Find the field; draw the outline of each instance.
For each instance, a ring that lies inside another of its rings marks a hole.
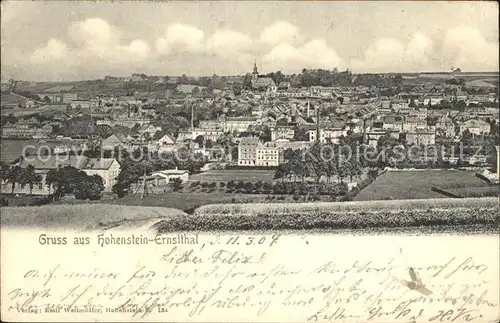
[[[16,90],[21,91],[27,91],[35,93],[40,93],[44,92],[53,88],[60,89],[58,88],[63,89],[72,88],[76,85],[80,83],[81,82],[35,82],[31,83],[17,83],[15,87]]]
[[[57,203],[72,204],[111,204],[116,205],[139,206],[164,207],[173,208],[186,211],[191,211],[196,208],[203,205],[217,203],[244,203],[264,201],[266,195],[241,194],[225,193],[183,193],[171,192],[173,193],[153,194],[146,196],[141,201],[138,194],[135,197],[131,195],[115,200],[85,201],[74,200],[68,201],[62,201]]]
[[[27,99],[21,96],[9,93],[7,94],[2,94],[1,97],[1,104],[11,105],[24,104],[24,103]]]
[[[486,182],[476,177],[475,172],[471,171],[437,170],[426,170],[422,171],[389,171],[380,176],[371,184],[359,193],[354,199],[356,201],[381,200],[416,199],[443,198],[442,195],[431,190],[432,186],[444,189],[454,187],[482,187],[487,186]]]
[[[458,230],[465,228],[479,228],[486,233],[498,232],[499,217],[499,207],[497,198],[473,198],[469,199],[443,199],[410,201],[384,201],[301,204],[254,204],[238,205],[234,204],[222,205],[207,205],[196,210],[194,215],[187,215],[181,218],[175,217],[163,220],[155,224],[156,229],[160,232],[182,231],[245,230],[365,230],[396,228],[419,228],[442,227],[452,227]]]
[[[50,114],[58,112],[66,112],[66,106],[64,105],[45,105],[47,106],[42,106],[38,108],[22,108],[6,109],[2,109],[1,114],[3,115],[7,115],[12,114],[17,117],[23,117],[35,114]]]
[[[202,173],[193,175],[189,178],[194,181],[207,182],[226,181],[226,182],[231,180],[235,181],[256,182],[260,181],[265,182],[272,182],[275,171],[271,170],[254,170],[250,169],[248,170],[212,170]]]
[[[101,229],[107,229],[123,225],[133,224],[138,225],[153,221],[156,222],[162,219],[181,216],[185,215],[182,211],[168,208],[140,207],[96,204],[94,205],[48,205],[36,207],[3,207],[1,211],[1,226],[11,228],[33,228],[68,229],[82,231]]]
[[[29,149],[26,149],[26,152],[33,153],[37,151],[41,147],[55,147],[61,143],[54,142],[48,142],[42,143],[35,140],[22,140],[2,139],[0,144],[1,150],[1,156],[0,154],[1,161],[7,162],[11,162],[21,156],[23,152],[23,148],[27,146],[34,146],[35,148],[30,147]]]

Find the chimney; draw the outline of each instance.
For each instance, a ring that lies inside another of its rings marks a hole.
[[[195,128],[194,127],[194,107],[192,103],[191,105],[191,129]]]
[[[319,143],[320,139],[320,112],[318,107],[316,110],[316,139]]]
[[[366,119],[363,119],[363,127],[362,131],[363,129],[362,136],[362,142],[364,145],[366,138]]]

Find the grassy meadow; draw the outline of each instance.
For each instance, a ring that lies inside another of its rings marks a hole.
[[[179,210],[169,208],[125,206],[100,204],[86,205],[47,205],[36,207],[2,207],[1,212],[1,224],[2,228],[33,228],[56,229],[66,229],[78,231],[86,231],[100,229],[110,229],[118,226],[125,225],[134,224],[138,226],[153,220],[163,220],[175,217],[181,217],[186,214]]]
[[[360,192],[354,199],[356,201],[382,200],[417,199],[424,199],[441,198],[444,196],[431,190],[432,186],[444,189],[450,188],[481,187],[489,186],[486,182],[476,177],[474,171],[444,170],[424,170],[422,171],[389,171],[380,176],[372,183]]]

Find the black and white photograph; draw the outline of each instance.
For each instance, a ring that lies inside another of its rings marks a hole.
[[[500,257],[498,253],[500,227],[499,56],[499,4],[492,1],[38,1],[7,0],[1,2],[1,159],[0,176],[2,321],[93,322],[497,322],[500,318]]]

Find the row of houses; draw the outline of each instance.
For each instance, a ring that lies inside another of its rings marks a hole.
[[[48,138],[53,129],[52,125],[46,125],[39,127],[27,124],[18,124],[6,123],[2,128],[2,138],[7,139],[11,138],[20,139],[44,139]]]

